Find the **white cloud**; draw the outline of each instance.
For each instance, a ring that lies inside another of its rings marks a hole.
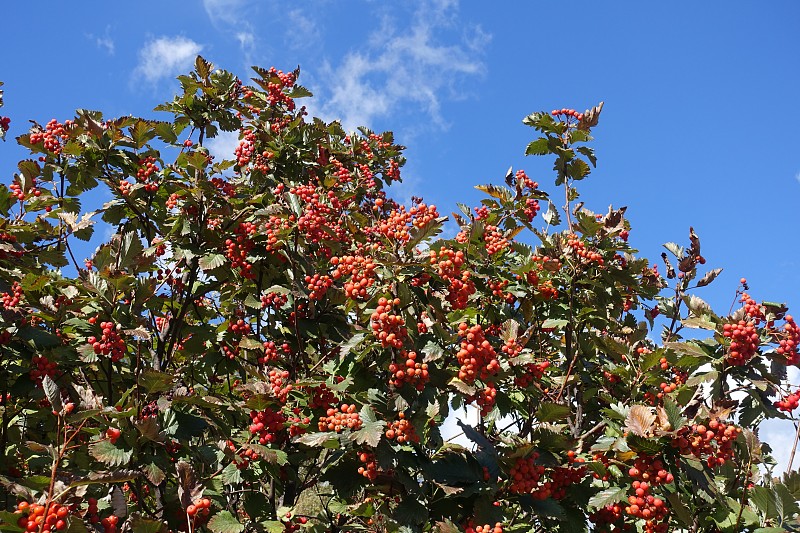
[[[216,137],[209,139],[205,142],[205,146],[209,149],[210,153],[214,156],[216,161],[220,161],[224,159],[234,159],[234,153],[239,141],[239,132],[228,132],[220,131]]]
[[[110,55],[114,55],[115,51],[115,43],[111,35],[111,27],[107,26],[103,35],[99,36],[92,33],[85,34],[87,38],[93,41],[98,48],[103,49]]]
[[[315,21],[309,17],[300,9],[293,9],[287,13],[288,21],[286,25],[287,29],[287,40],[290,47],[294,49],[301,49],[310,47],[316,43],[320,32]]]
[[[359,125],[371,125],[374,119],[386,116],[408,106],[422,111],[440,128],[445,122],[440,111],[442,98],[461,98],[467,93],[462,82],[483,73],[485,68],[480,56],[490,37],[479,28],[473,28],[465,35],[461,33],[466,25],[457,17],[457,0],[423,0],[411,18],[411,26],[407,28],[396,28],[391,17],[385,18],[381,28],[372,35],[365,49],[347,54],[338,66],[327,65],[322,73],[327,85],[321,92],[326,98],[320,112],[328,117],[341,119],[346,128],[351,129]],[[455,34],[461,35],[459,42],[445,44],[444,39]]]
[[[214,25],[222,23],[229,24],[237,24],[243,17],[243,12],[248,3],[248,0],[203,0],[203,5],[206,13]]]
[[[140,76],[149,82],[153,83],[163,78],[179,74],[191,67],[197,54],[202,50],[203,46],[190,39],[182,36],[174,37],[160,37],[147,42],[139,53],[139,63],[134,72],[134,76]]]

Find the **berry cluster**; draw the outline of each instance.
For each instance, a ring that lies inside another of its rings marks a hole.
[[[724,423],[717,419],[711,419],[707,426],[702,424],[693,424],[680,430],[677,437],[673,439],[672,445],[679,450],[682,455],[692,455],[701,460],[705,460],[710,468],[723,465],[734,457],[733,443],[742,431],[740,427]]]
[[[668,529],[669,525],[665,520],[669,514],[669,510],[662,499],[654,496],[650,493],[650,486],[647,482],[635,480],[632,484],[633,493],[628,498],[628,504],[625,508],[626,513],[631,516],[636,518],[640,518],[645,521],[644,532],[649,533],[665,533]]]
[[[435,205],[428,206],[424,203],[420,203],[406,212],[405,206],[401,206],[397,209],[391,211],[387,219],[380,222],[376,228],[378,233],[390,240],[397,241],[401,243],[405,243],[409,241],[411,237],[410,231],[411,227],[422,228],[439,217],[437,209]]]
[[[515,385],[521,388],[525,388],[531,385],[535,381],[540,381],[546,370],[550,365],[550,361],[543,361],[536,363],[531,363],[527,364],[523,367],[524,371],[523,374],[515,378]]]
[[[534,452],[526,457],[517,459],[509,472],[509,489],[512,493],[521,494],[530,494],[537,490],[540,479],[544,476],[546,469],[544,466],[535,464],[539,457],[539,452]]]
[[[461,250],[457,251],[443,247],[438,252],[431,250],[429,254],[431,264],[444,281],[449,284],[446,299],[450,304],[453,309],[462,309],[466,308],[469,298],[476,291],[474,283],[471,279],[470,273],[462,268],[464,264],[464,255]]]
[[[42,193],[40,189],[37,188],[37,181],[35,177],[32,180],[31,186],[28,191],[24,191],[20,182],[16,180],[10,184],[9,188],[12,195],[16,197],[20,201],[24,201],[27,196],[39,197]]]
[[[30,378],[37,386],[41,387],[44,377],[47,376],[54,379],[57,373],[57,363],[50,361],[44,356],[34,356],[31,360],[31,369],[29,373]]]
[[[783,327],[785,336],[779,340],[779,345],[776,352],[783,355],[787,358],[787,364],[792,365],[800,365],[800,354],[797,349],[800,345],[800,328],[795,322],[792,315],[785,315],[785,323]]]
[[[505,342],[501,349],[502,352],[506,354],[510,358],[518,356],[522,352],[523,348],[518,342],[516,338],[508,338]]]
[[[237,335],[246,335],[251,332],[251,328],[250,324],[246,322],[241,318],[235,321],[231,320],[227,330]]]
[[[45,531],[61,531],[67,529],[67,518],[69,514],[69,508],[54,502],[47,506],[40,504],[31,504],[26,501],[18,502],[15,513],[21,515],[17,521],[17,526],[28,532]]]
[[[288,219],[274,215],[272,215],[262,224],[262,234],[266,237],[265,250],[268,251],[273,251],[279,249],[281,246],[280,232],[290,230],[294,215],[291,215]]]
[[[256,224],[249,222],[241,222],[234,231],[235,235],[234,239],[226,239],[225,244],[225,255],[230,260],[232,268],[239,268],[241,275],[247,279],[255,279],[255,274],[252,270],[253,265],[247,261],[248,254],[254,246],[252,237],[256,235],[258,231]]]
[[[467,383],[472,383],[479,378],[484,381],[491,376],[496,375],[501,369],[494,349],[485,337],[482,327],[478,324],[470,327],[465,323],[460,323],[458,333],[461,339],[460,349],[457,355],[457,360],[461,366],[458,376],[461,380]]]
[[[0,128],[3,132],[7,132],[9,130],[10,126],[10,118],[5,116],[1,117],[0,118]]]
[[[261,153],[254,154],[255,150],[256,134],[253,130],[242,130],[242,138],[234,151],[240,172],[252,162],[252,169],[267,175],[269,171],[269,162],[275,155],[271,152],[266,150]]]
[[[158,184],[150,179],[152,175],[156,173],[159,170],[156,164],[156,158],[152,156],[148,156],[138,161],[137,180],[144,185],[145,190],[152,193],[158,189]]]
[[[353,299],[366,299],[368,295],[367,290],[374,282],[376,278],[375,270],[377,265],[369,258],[358,255],[354,256],[332,257],[330,263],[336,267],[331,275],[334,279],[338,279],[343,276],[350,276],[350,279],[344,285],[344,292],[347,297]]]
[[[377,462],[374,453],[368,452],[361,452],[359,455],[359,460],[365,465],[358,468],[358,473],[370,481],[374,481],[377,477],[379,472]]]
[[[596,252],[588,250],[587,251],[586,244],[575,234],[568,235],[567,245],[571,248],[573,253],[587,262],[594,262],[602,265],[604,262],[603,256]]]
[[[338,222],[337,212],[340,212],[342,207],[334,191],[330,190],[325,196],[332,205],[327,205],[322,201],[323,197],[313,185],[298,185],[290,189],[290,193],[297,195],[305,210],[297,220],[297,228],[303,233],[306,240],[312,243],[318,243],[331,239],[333,234],[338,241],[344,242],[348,241],[347,233]]]
[[[503,533],[502,523],[498,522],[493,526],[488,524],[482,525],[476,525],[471,520],[465,527],[465,533]]]
[[[124,339],[120,336],[119,332],[122,328],[121,324],[117,324],[110,322],[101,322],[100,325],[102,332],[100,338],[93,336],[87,337],[87,343],[91,345],[95,354],[110,356],[113,362],[120,361],[124,356],[126,349],[126,345]]]
[[[748,362],[755,354],[758,348],[760,342],[760,338],[756,328],[756,322],[740,320],[736,324],[726,323],[723,327],[723,335],[731,340],[728,353],[726,356],[726,362],[732,366],[742,366]]]
[[[44,131],[37,131],[30,134],[30,144],[42,144],[45,151],[52,152],[55,156],[60,154],[66,141],[67,135],[67,129],[74,123],[68,120],[61,124],[56,120],[52,118],[46,125]]]
[[[673,475],[665,470],[665,465],[661,459],[652,457],[647,455],[639,455],[632,466],[628,471],[628,475],[632,478],[636,480],[648,482],[652,485],[658,485],[672,483],[674,479]]]
[[[489,255],[493,255],[502,252],[510,247],[511,242],[497,226],[490,225],[486,225],[484,229],[483,238],[486,250]]]
[[[288,370],[271,369],[268,373],[268,378],[273,395],[282,403],[286,403],[289,394],[293,389],[293,385],[288,383],[290,374]]]
[[[194,522],[200,521],[203,519],[207,518],[210,512],[211,502],[208,498],[201,498],[196,500],[186,508],[186,515]]]
[[[384,435],[390,440],[396,440],[396,442],[400,444],[409,443],[419,443],[420,439],[410,421],[405,418],[405,414],[401,412],[398,415],[398,420],[391,422]]]
[[[274,411],[269,407],[260,411],[250,411],[251,423],[249,427],[250,433],[258,437],[258,444],[265,445],[270,444],[277,441],[281,435],[281,433],[285,428],[286,418],[282,413]]]
[[[267,99],[270,106],[274,107],[280,104],[284,104],[289,111],[295,110],[295,105],[294,100],[284,92],[284,89],[293,87],[296,81],[296,74],[293,72],[285,73],[272,67],[269,69],[270,81],[267,85]]]
[[[579,122],[583,120],[584,116],[583,114],[576,111],[577,110],[564,108],[559,110],[558,109],[550,111],[552,116],[560,116],[565,117],[568,121],[570,117],[575,118]]]
[[[310,404],[311,409],[329,409],[331,405],[337,402],[338,400],[334,393],[324,384],[320,384],[312,389]]]
[[[309,299],[317,301],[322,299],[332,285],[334,280],[328,275],[321,275],[316,273],[312,276],[308,275],[304,277],[309,293]]]
[[[745,292],[743,292],[739,301],[744,304],[744,309],[746,315],[757,322],[764,320],[765,318],[764,308],[760,305]]]
[[[481,416],[487,416],[491,411],[494,406],[496,399],[497,390],[494,382],[487,382],[484,388],[479,391],[474,397],[470,397],[467,401],[475,401],[480,409]]]
[[[800,388],[798,390],[785,396],[779,400],[774,402],[774,406],[780,410],[786,412],[790,412],[797,408],[800,404]]]
[[[334,431],[338,433],[346,429],[355,430],[360,429],[363,423],[358,412],[357,414],[355,404],[343,404],[341,406],[327,409],[325,417],[319,417],[318,427],[320,431]]]
[[[265,365],[278,359],[278,352],[277,347],[273,341],[265,341],[263,344],[264,352],[260,354],[258,360],[258,364]]]
[[[10,292],[5,292],[0,295],[0,300],[4,308],[9,309],[15,308],[19,305],[23,298],[23,290],[21,285],[16,281],[12,283]]]
[[[389,365],[390,378],[389,383],[398,389],[407,383],[412,384],[418,391],[422,391],[429,379],[428,365],[417,360],[418,356],[416,352],[412,351],[400,350],[397,356],[399,360]]]
[[[402,348],[404,341],[408,334],[405,328],[405,321],[402,316],[396,314],[392,314],[393,308],[399,307],[401,302],[398,298],[391,300],[381,297],[378,302],[378,306],[371,316],[371,327],[374,333],[381,343],[382,347],[393,347],[398,349]]]
[[[264,309],[268,308],[275,309],[279,309],[283,307],[288,301],[288,297],[284,294],[279,293],[275,292],[271,292],[261,296],[261,308]]]

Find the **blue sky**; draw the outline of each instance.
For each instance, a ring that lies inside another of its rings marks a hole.
[[[701,237],[708,268],[725,267],[723,275],[700,295],[721,311],[728,308],[739,277],[748,278],[754,298],[800,303],[800,252],[795,239],[800,220],[800,108],[797,96],[800,85],[800,3],[791,0],[768,2],[542,2],[509,2],[491,7],[487,3],[446,0],[390,2],[358,1],[189,0],[181,2],[142,0],[138,2],[12,2],[4,7],[4,44],[0,49],[0,80],[5,81],[5,114],[12,118],[10,138],[23,133],[29,120],[69,119],[76,108],[100,109],[109,116],[132,114],[154,116],[151,108],[172,96],[177,87],[174,76],[189,70],[197,52],[221,67],[247,77],[250,64],[289,70],[301,65],[301,82],[317,95],[308,103],[311,111],[328,119],[341,118],[347,127],[363,124],[377,130],[391,129],[408,148],[405,181],[395,195],[404,199],[416,193],[450,213],[457,200],[475,206],[481,197],[472,184],[501,181],[509,165],[524,169],[552,193],[551,161],[524,158],[522,151],[534,132],[520,122],[531,111],[567,107],[581,110],[605,100],[601,124],[595,131],[599,167],[581,189],[588,207],[603,212],[609,204],[626,205],[633,224],[630,241],[656,261],[664,241],[687,242],[690,224]],[[0,169],[9,183],[17,160],[25,155],[10,141],[0,145]],[[774,427],[769,438],[779,447],[790,448],[793,431]],[[231,153],[236,141],[220,138],[214,150]]]

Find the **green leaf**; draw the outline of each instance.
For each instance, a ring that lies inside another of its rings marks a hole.
[[[17,521],[20,517],[20,514],[13,513],[6,511],[0,511],[0,531],[17,532],[22,532],[26,530],[17,526]]]
[[[702,287],[708,285],[716,279],[723,269],[722,268],[718,268],[707,272],[697,283],[697,287]]]
[[[526,149],[525,155],[544,155],[550,152],[548,145],[548,139],[544,137],[535,140],[529,143]]]
[[[53,411],[59,412],[62,410],[61,393],[58,386],[47,374],[41,382],[47,398],[51,405]]]
[[[361,410],[360,415],[362,422],[362,427],[358,430],[352,433],[349,438],[358,444],[366,444],[372,447],[377,446],[384,433],[384,429],[386,422],[382,420],[376,420],[373,411],[368,405],[364,405]]]
[[[133,480],[141,475],[140,471],[128,470],[120,470],[116,471],[110,471],[92,472],[85,478],[74,481],[69,484],[70,487],[75,487],[84,485],[118,483]]]
[[[664,410],[667,416],[667,419],[673,431],[676,431],[680,429],[687,423],[687,419],[682,414],[680,406],[669,397],[665,395],[664,402]]]
[[[540,422],[552,422],[565,419],[570,415],[571,411],[570,407],[566,405],[563,405],[550,402],[542,402],[537,409],[535,415]]]
[[[666,342],[664,347],[682,355],[685,355],[707,359],[708,355],[701,347],[691,342]]]
[[[625,500],[627,497],[627,492],[625,488],[618,486],[613,487],[601,491],[596,494],[590,499],[588,504],[591,509],[596,510],[615,503]]]
[[[246,528],[228,511],[220,511],[213,516],[208,522],[207,527],[214,533],[241,533]]]
[[[671,509],[673,510],[680,521],[687,527],[692,525],[693,521],[691,514],[682,500],[679,494],[675,493],[667,493],[666,498],[670,504]]]
[[[201,256],[198,262],[199,267],[204,271],[213,270],[220,267],[224,265],[226,260],[224,255],[217,253],[210,254]]]
[[[90,446],[90,453],[95,459],[111,466],[123,466],[130,462],[132,455],[132,450],[128,450],[118,447],[107,440],[103,440],[97,442]]]
[[[541,327],[544,329],[559,329],[565,326],[569,323],[567,319],[556,319],[548,318],[543,322]]]
[[[160,521],[147,519],[138,514],[132,514],[129,519],[133,533],[159,533],[166,525],[165,523]]]
[[[176,378],[172,375],[151,369],[143,371],[139,377],[138,382],[139,386],[143,387],[148,393],[152,393],[163,392],[171,389],[175,379]]]
[[[760,486],[754,486],[750,492],[750,499],[763,514],[768,518],[779,518],[777,507],[777,496],[774,491],[766,487]]]

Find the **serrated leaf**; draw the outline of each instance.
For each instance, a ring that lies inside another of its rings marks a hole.
[[[166,525],[165,523],[160,521],[147,519],[138,514],[132,514],[129,521],[133,533],[159,533]]]
[[[363,415],[365,410],[372,412],[370,408],[366,404],[362,410],[361,418],[363,424],[360,429],[352,433],[348,439],[362,445],[365,444],[372,447],[376,447],[380,441],[384,433],[384,429],[386,422],[382,420],[371,420]]]
[[[669,397],[665,397],[663,409],[666,414],[667,420],[672,430],[676,431],[682,428],[687,423],[687,419],[682,414],[680,406]]]
[[[566,405],[563,405],[550,402],[542,402],[537,409],[535,415],[540,422],[552,422],[565,419],[570,415],[571,411],[570,407]]]
[[[204,488],[202,484],[198,482],[193,467],[185,461],[181,460],[176,465],[178,492],[179,499],[184,508],[186,508],[202,496]]]
[[[225,264],[225,256],[221,254],[217,253],[210,254],[201,256],[198,262],[199,267],[204,271],[213,270],[222,266]]]
[[[569,323],[568,320],[562,319],[554,319],[548,318],[543,322],[541,327],[544,329],[557,329],[561,328],[565,326]]]
[[[665,348],[672,350],[679,354],[707,359],[709,357],[704,350],[699,346],[691,342],[668,342],[664,344]]]
[[[470,385],[461,380],[457,378],[452,378],[448,383],[448,385],[452,386],[459,392],[464,395],[469,396],[473,396],[476,392],[476,388],[472,385]]]
[[[504,202],[508,202],[512,200],[512,194],[509,190],[504,187],[500,187],[493,185],[478,185],[474,188],[486,193],[490,196],[498,199]]]
[[[130,470],[118,470],[116,471],[108,471],[92,472],[85,478],[74,481],[69,484],[70,487],[75,487],[85,485],[95,484],[118,483],[133,480],[141,475],[140,471]]]
[[[152,393],[163,392],[171,389],[173,382],[174,384],[175,377],[169,374],[157,371],[152,369],[147,369],[139,377],[138,382],[139,386],[143,387],[148,393]]]
[[[542,137],[535,140],[529,143],[526,149],[525,155],[544,155],[549,153],[548,140],[546,137]]]
[[[329,442],[339,442],[339,437],[337,433],[333,432],[314,432],[304,434],[295,439],[295,442],[304,444],[310,447],[320,447]]]
[[[62,410],[61,393],[57,384],[46,374],[42,382],[42,385],[46,396],[53,410],[54,411],[59,412]]]
[[[679,494],[671,492],[666,494],[666,497],[670,504],[671,509],[673,510],[680,521],[687,527],[691,526],[693,522],[692,516],[681,499]]]
[[[612,504],[625,500],[627,497],[627,491],[622,487],[617,486],[608,488],[599,492],[590,498],[588,504],[591,509],[595,510],[600,509]]]
[[[166,478],[166,474],[154,463],[146,463],[140,466],[143,475],[154,485],[159,485]]]
[[[111,466],[122,466],[128,464],[132,456],[132,450],[128,450],[118,447],[107,440],[103,440],[97,442],[90,446],[90,452],[93,457],[99,461]]]
[[[340,357],[344,357],[359,346],[361,342],[366,338],[366,334],[362,333],[358,333],[349,339],[344,343],[340,345]]]
[[[246,528],[227,510],[216,513],[209,521],[207,527],[214,533],[241,533]]]
[[[697,283],[697,287],[702,287],[708,285],[716,279],[723,270],[722,268],[718,268],[707,272]]]
[[[222,471],[220,475],[221,481],[227,485],[241,483],[243,478],[242,479],[241,469],[237,465],[236,461],[233,461],[226,466]]]
[[[635,435],[642,437],[648,437],[653,435],[654,424],[656,420],[656,416],[649,407],[642,405],[633,405],[630,409],[625,424],[625,428]]]

